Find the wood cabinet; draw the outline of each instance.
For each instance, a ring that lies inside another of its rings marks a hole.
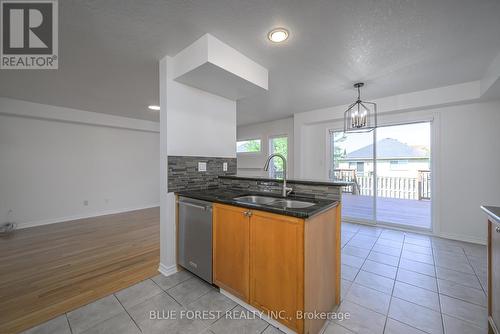
[[[500,326],[500,222],[493,219],[490,219],[488,223],[488,300],[489,326],[489,333],[499,334]]]
[[[261,310],[280,318],[282,323],[298,332],[303,323],[297,319],[297,310],[302,310],[304,301],[303,285],[304,279],[304,269],[303,265],[304,253],[303,245],[304,241],[304,220],[260,211],[252,211],[250,231],[250,304]],[[282,312],[276,314],[272,312]]]
[[[248,302],[249,293],[249,210],[239,207],[215,204],[213,208],[213,279],[215,284],[234,295],[243,300]]]
[[[335,305],[340,305],[341,273],[341,206],[339,206],[317,215],[305,222],[304,245],[304,259],[305,281],[304,291],[305,295],[304,302],[304,311],[310,314],[316,312],[326,313],[331,312]],[[319,333],[323,326],[325,321],[321,319],[312,319],[304,322],[304,333]]]
[[[214,204],[214,280],[215,284],[266,314],[296,332],[312,334],[319,333],[327,320],[318,318],[309,319],[299,316],[307,312],[332,312],[334,306],[340,303],[340,205],[306,220],[257,210],[252,210],[226,205]]]

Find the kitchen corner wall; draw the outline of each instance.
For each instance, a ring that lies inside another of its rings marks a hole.
[[[172,79],[173,65],[171,57],[166,56],[160,62],[160,149],[161,153],[160,168],[160,199],[161,205],[160,222],[161,256],[160,270],[164,275],[168,275],[176,271],[176,254],[175,207],[175,184],[182,181],[169,180],[169,160],[172,166],[173,161],[182,157],[182,163],[192,173],[199,175],[192,167],[192,162],[197,164],[199,157],[219,162],[222,169],[222,161],[228,161],[230,171],[234,167],[236,155],[236,102],[186,85]],[[207,169],[213,170],[216,166],[209,162]],[[171,177],[174,172],[172,168]]]
[[[160,60],[159,68],[160,86],[160,148],[161,152],[160,169],[160,272],[167,276],[177,271],[176,258],[176,204],[173,189],[190,187],[196,183],[201,183],[201,187],[208,187],[219,173],[225,173],[222,169],[222,163],[227,160],[229,172],[234,172],[236,153],[236,100],[268,90],[268,70],[210,34],[206,34],[172,57],[166,56]],[[208,159],[207,172],[197,172],[193,164],[197,164],[199,157]],[[177,169],[171,165],[175,159],[182,165]],[[176,180],[169,180],[170,176]]]

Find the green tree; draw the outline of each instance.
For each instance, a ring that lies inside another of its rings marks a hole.
[[[288,144],[287,137],[276,137],[278,138],[273,138],[271,141],[271,153],[277,153],[281,154],[287,158],[288,146]],[[272,164],[273,163],[274,170],[279,172],[283,172],[283,162],[281,159],[273,158]]]
[[[241,144],[240,144],[238,148],[238,152],[260,152],[261,148],[261,144],[260,140],[257,139],[245,141]]]

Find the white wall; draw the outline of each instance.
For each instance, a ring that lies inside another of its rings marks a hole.
[[[268,90],[268,70],[262,66],[220,40],[209,34],[205,34],[172,58],[172,76],[176,81],[183,75],[196,72],[202,68],[207,68],[203,65],[210,63],[214,65],[218,68],[218,72],[212,72],[208,77],[206,72],[202,77],[196,76],[196,80],[193,81],[196,87],[205,86],[205,82],[210,84],[205,87],[209,91],[214,92],[219,91],[224,96],[229,98],[228,94],[234,88],[227,85],[254,85],[264,90]],[[215,89],[219,84],[221,89]],[[218,76],[222,73],[226,73],[221,76]],[[237,99],[237,95],[232,97]],[[203,79],[210,79],[206,81]]]
[[[22,227],[37,225],[159,205],[158,165],[159,161],[159,136],[157,123],[45,105],[10,99],[0,98],[0,223],[6,220],[8,211],[12,210],[11,218]],[[88,201],[88,206],[84,205],[84,201]]]
[[[326,143],[325,139],[325,134],[318,128],[314,128],[317,124],[320,128],[324,123],[340,122],[335,125],[338,129],[344,128],[341,124],[344,112],[348,105],[341,105],[320,109],[312,110],[294,114],[294,157],[295,173],[297,177],[305,177],[318,173],[320,167],[324,172],[324,159],[312,161],[308,159],[314,159],[324,152]],[[481,97],[479,80],[466,83],[386,97],[377,99],[372,101],[377,103],[379,115],[384,114],[405,113],[417,110],[423,111],[445,106],[453,105],[466,104],[478,101]],[[310,145],[304,146],[304,144],[311,140],[321,146],[310,147]],[[328,177],[323,172],[316,177]],[[404,115],[401,120],[404,121]]]
[[[440,194],[439,221],[440,234],[446,237],[475,241],[486,242],[487,233],[486,217],[479,208],[480,205],[500,205],[500,158],[498,144],[500,140],[500,132],[498,128],[500,121],[500,101],[444,108],[435,111],[440,113],[440,145],[439,149],[440,177],[438,181],[437,190]]]
[[[168,275],[176,271],[175,226],[175,195],[167,192],[167,155],[226,157],[236,157],[236,102],[183,84],[173,80],[173,63],[171,57],[166,56],[160,62],[159,70],[160,74],[161,138],[160,149],[161,153],[160,168],[161,172],[160,177],[161,227],[160,231],[161,249],[160,270],[163,274]]]
[[[240,175],[268,177],[268,173],[262,170],[266,160],[269,155],[269,139],[273,137],[284,135],[288,136],[288,166],[287,164],[288,171],[287,173],[289,178],[293,177],[294,168],[293,163],[294,146],[293,145],[293,117],[279,120],[243,126],[239,126],[237,129],[237,140],[253,139],[260,138],[262,151],[259,153],[237,153],[238,174]]]
[[[433,120],[432,137],[433,151],[432,155],[434,185],[433,198],[434,202],[433,217],[435,225],[434,234],[455,239],[484,243],[486,239],[486,218],[478,207],[485,204],[500,205],[500,157],[496,146],[500,139],[498,128],[500,121],[500,101],[478,102],[479,95],[476,82],[452,87],[445,87],[443,97],[439,93],[439,89],[380,99],[380,124],[389,124],[428,120]],[[311,178],[327,177],[327,167],[328,129],[333,128],[340,129],[342,125],[341,119],[344,106],[330,108],[301,113],[294,116],[295,166],[296,177]],[[465,100],[463,89],[467,87],[471,88]]]
[[[173,70],[173,64],[171,60],[168,63],[166,89],[166,112],[160,115],[166,115],[167,123],[167,155],[193,156],[228,157],[235,157],[236,143],[236,102],[174,81],[171,74]]]

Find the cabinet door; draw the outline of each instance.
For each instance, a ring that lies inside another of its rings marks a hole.
[[[303,256],[303,220],[291,217],[287,217],[258,211],[253,211],[250,222],[250,304],[266,312],[272,317],[299,333],[303,331],[303,322],[297,319],[297,310],[303,310],[303,279],[304,275]]]
[[[243,300],[248,302],[249,290],[249,217],[245,213],[249,211],[248,209],[224,205],[215,204],[213,214],[213,253],[214,251],[213,263],[214,283],[223,289]]]
[[[490,251],[489,265],[490,277],[489,295],[490,301],[490,315],[492,319],[496,326],[496,328],[500,330],[500,224],[490,221],[490,245],[489,243]],[[497,233],[497,227],[499,230]]]

